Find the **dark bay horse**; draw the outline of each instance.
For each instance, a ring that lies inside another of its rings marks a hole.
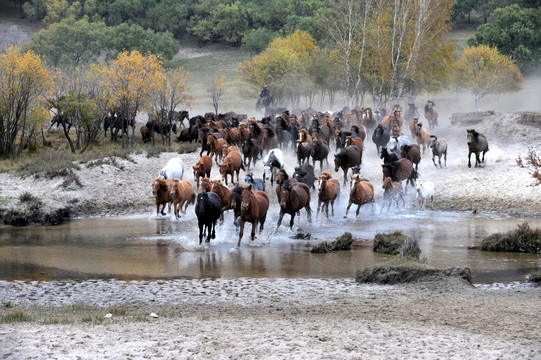
[[[488,143],[487,139],[485,135],[479,133],[473,129],[467,129],[467,142],[469,150],[468,159],[468,167],[471,168],[471,154],[474,153],[476,157],[475,167],[484,162],[485,154],[489,150]],[[483,153],[482,162],[480,159],[480,155],[481,151]]]
[[[259,140],[250,138],[244,138],[241,148],[242,153],[244,157],[243,162],[245,166],[249,169],[251,164],[255,165],[261,153],[261,146]]]
[[[279,204],[280,202],[280,213],[276,231],[277,231],[281,224],[283,217],[286,213],[291,215],[290,228],[293,227],[295,216],[300,209],[305,208],[308,216],[308,220],[311,222],[310,193],[310,189],[306,184],[297,182],[295,183],[288,179],[282,183]]]
[[[354,145],[345,148],[339,153],[335,155],[335,160],[334,158],[335,166],[335,171],[339,171],[340,167],[342,169],[344,174],[344,178],[343,182],[345,186],[347,182],[347,177],[348,169],[356,166],[360,166],[362,161],[361,156],[362,156],[361,151],[358,146]]]
[[[251,235],[251,240],[255,240],[255,235],[257,223],[260,223],[259,232],[261,232],[264,228],[264,224],[269,206],[269,201],[268,197],[264,191],[256,190],[252,190],[252,185],[247,185],[242,188],[242,191],[240,213],[240,226],[239,237],[237,247],[240,247],[241,240],[243,236],[245,223],[248,222],[252,224]]]
[[[317,133],[313,135],[312,144],[311,155],[314,168],[315,166],[315,162],[318,161],[320,162],[320,171],[322,171],[322,164],[325,159],[328,162],[329,147],[327,142],[321,139]]]
[[[201,245],[204,234],[207,233],[206,243],[210,242],[210,238],[215,239],[215,229],[216,223],[221,213],[221,202],[220,198],[216,193],[208,192],[203,192],[197,195],[197,201],[195,207],[195,212],[198,219],[199,233],[199,245]]]
[[[378,155],[380,155],[380,148],[386,146],[390,140],[390,134],[389,130],[385,127],[383,125],[379,124],[374,130],[372,137],[372,141],[375,143],[377,150]]]
[[[310,156],[312,147],[312,137],[308,133],[307,129],[300,129],[299,132],[299,137],[297,141],[297,147],[296,151],[298,163],[300,165],[306,161],[309,161]]]
[[[415,169],[414,171],[412,162],[408,159],[403,158],[398,161],[391,163],[386,164],[382,164],[383,176],[383,181],[386,177],[390,177],[393,182],[402,182],[403,180],[407,180],[405,189],[406,193],[408,184],[415,186],[415,181],[419,175]]]

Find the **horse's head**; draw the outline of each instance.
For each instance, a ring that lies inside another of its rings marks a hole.
[[[241,202],[241,209],[245,211],[249,209],[250,202],[252,194],[252,184],[247,184],[249,185],[245,185],[242,189]]]
[[[469,145],[474,142],[476,141],[474,140],[478,137],[479,133],[478,133],[473,129],[467,129],[467,144]]]
[[[280,169],[277,171],[276,178],[276,183],[280,185],[282,185],[285,181],[289,179],[289,177],[287,173],[284,169]]]
[[[174,179],[171,181],[170,188],[170,195],[173,197],[178,190],[178,188],[180,183],[178,179]]]
[[[432,148],[436,146],[437,136],[433,135],[430,135],[429,147]]]
[[[383,181],[382,189],[388,189],[392,188],[392,179],[389,177],[385,177]]]
[[[211,191],[211,180],[208,178],[203,178],[201,181],[201,188],[203,192],[207,192]]]
[[[237,207],[237,203],[238,204],[240,205],[242,201],[242,188],[237,185],[237,186],[234,187],[231,193],[231,197],[230,208],[232,209]]]

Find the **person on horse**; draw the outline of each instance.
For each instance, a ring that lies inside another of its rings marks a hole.
[[[270,92],[266,84],[264,86],[260,93],[257,107],[261,108],[262,107],[267,107],[270,105],[271,101]]]
[[[268,97],[270,94],[270,92],[267,86],[268,85],[264,85],[264,86],[260,93],[260,98],[263,99],[266,97]]]

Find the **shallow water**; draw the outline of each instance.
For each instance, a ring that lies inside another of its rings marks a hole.
[[[438,211],[379,214],[379,210],[361,209],[361,219],[355,219],[354,212],[345,219],[340,215],[326,219],[321,215],[310,224],[303,210],[295,222],[294,231],[288,230],[289,216],[285,216],[284,221],[278,232],[274,234],[278,213],[271,207],[264,231],[252,243],[248,237],[252,226],[247,223],[241,249],[235,249],[238,235],[232,223],[232,213],[226,214],[225,224],[217,227],[217,238],[201,249],[198,245],[197,221],[192,209],[179,220],[169,217],[160,218],[143,214],[126,217],[107,217],[76,220],[59,226],[47,227],[0,227],[0,280],[116,279],[135,280],[143,279],[268,277],[273,278],[352,278],[360,267],[386,261],[393,257],[373,253],[371,240],[375,234],[398,230],[419,239],[423,255],[429,264],[439,268],[466,266],[472,269],[475,283],[484,283],[522,281],[527,273],[541,269],[541,256],[529,254],[499,253],[468,250],[468,246],[477,244],[480,239],[492,233],[509,231],[525,220],[532,226],[541,227],[541,220]],[[352,250],[326,254],[311,254],[310,248],[321,240],[331,240],[348,230],[361,241],[355,243]],[[297,232],[311,233],[311,240],[292,239]]]

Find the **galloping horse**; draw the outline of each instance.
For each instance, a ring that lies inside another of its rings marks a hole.
[[[356,175],[352,175],[350,183],[350,193],[348,205],[346,211],[344,218],[347,218],[348,212],[352,204],[357,204],[356,217],[358,216],[361,206],[368,203],[374,202],[374,189],[372,184],[367,180],[363,178],[358,174],[354,174]]]
[[[312,139],[307,130],[302,128],[299,132],[299,137],[297,141],[297,149],[296,151],[298,163],[300,165],[306,161],[309,161],[312,145]]]
[[[390,140],[390,134],[389,130],[379,123],[376,128],[374,130],[372,137],[372,141],[375,143],[377,150],[378,155],[380,155],[380,149],[381,147],[385,147]]]
[[[339,153],[335,155],[335,171],[337,171],[341,168],[344,174],[344,179],[343,181],[345,186],[347,180],[347,173],[349,168],[352,168],[361,164],[362,158],[361,160],[362,153],[358,146],[353,145],[345,148]]]
[[[439,126],[438,121],[438,112],[434,105],[435,105],[433,101],[429,100],[425,106],[425,111],[424,115],[427,120],[428,120],[430,129],[434,128],[437,126]]]
[[[281,224],[283,217],[287,212],[291,217],[290,224],[291,229],[293,226],[295,216],[300,209],[305,208],[308,216],[308,220],[311,222],[310,193],[309,187],[303,183],[294,183],[289,179],[284,181],[281,187],[280,200],[280,212],[279,219],[277,223],[277,231]]]
[[[199,245],[201,245],[204,234],[207,233],[206,243],[210,242],[210,238],[215,239],[215,229],[216,223],[221,213],[221,202],[219,197],[217,194],[210,192],[204,192],[197,195],[197,201],[195,207],[195,212],[198,219],[199,235]]]
[[[330,215],[334,216],[334,203],[340,192],[340,184],[338,179],[333,178],[329,172],[324,172],[319,176],[318,195],[318,203],[316,217],[320,211],[320,206],[322,210],[325,208],[326,217],[329,218],[329,203],[331,204],[332,214]]]
[[[242,197],[240,217],[240,226],[239,237],[237,247],[240,247],[241,240],[243,236],[245,222],[249,222],[252,224],[251,235],[251,240],[255,240],[255,234],[257,223],[260,223],[259,232],[261,232],[264,228],[264,224],[269,206],[269,201],[268,197],[264,191],[256,190],[252,190],[251,185],[247,185],[242,188]]]

